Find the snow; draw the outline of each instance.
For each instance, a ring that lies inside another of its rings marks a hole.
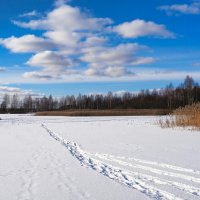
[[[49,117],[39,117],[28,115],[0,115],[0,157],[0,199],[5,200],[62,200],[66,199],[77,200],[81,199],[96,200],[111,200],[134,199],[139,200],[154,199],[171,200],[200,199],[200,146],[199,148],[200,134],[198,131],[194,131],[181,129],[161,129],[157,123],[160,117]]]

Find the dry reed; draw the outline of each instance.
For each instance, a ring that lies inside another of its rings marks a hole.
[[[75,110],[57,111],[39,112],[36,113],[37,116],[148,116],[161,115],[165,115],[169,114],[170,111],[169,110],[161,109],[114,109],[112,110]]]
[[[159,122],[160,126],[164,128],[171,127],[177,127],[175,126],[184,127],[192,127],[200,129],[200,103],[196,103],[196,104],[189,105],[181,108],[176,109],[172,114],[165,119],[160,119]]]

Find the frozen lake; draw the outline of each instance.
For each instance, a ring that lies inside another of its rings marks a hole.
[[[160,117],[65,117],[38,117],[27,115],[0,115],[0,157],[0,199],[5,200],[64,200],[68,199],[75,200],[123,200],[121,199],[131,200],[162,199],[167,200],[200,199],[200,132],[180,129],[162,129],[156,124]]]

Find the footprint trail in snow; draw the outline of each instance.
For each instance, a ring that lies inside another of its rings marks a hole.
[[[83,167],[87,167],[121,184],[133,189],[137,190],[141,192],[152,199],[161,200],[177,200],[190,199],[191,195],[193,199],[200,199],[200,171],[196,171],[192,169],[189,169],[167,164],[154,162],[131,158],[119,157],[111,155],[103,154],[94,154],[84,151],[80,147],[77,143],[68,141],[61,137],[56,133],[49,129],[45,124],[40,125],[48,132],[50,136],[59,142],[66,147],[73,157],[77,159]],[[185,194],[187,194],[187,199],[172,192],[176,190],[180,190],[185,198]],[[167,186],[169,189],[169,191],[162,188],[162,186]]]

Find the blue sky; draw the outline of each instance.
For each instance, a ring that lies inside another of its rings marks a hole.
[[[59,96],[68,94],[89,93],[105,93],[109,91],[138,91],[142,89],[161,88],[171,82],[176,86],[183,80],[186,75],[191,75],[196,81],[200,81],[200,28],[199,24],[200,18],[200,1],[189,1],[155,0],[151,1],[143,0],[106,1],[82,0],[41,0],[11,0],[7,1],[2,0],[0,10],[0,93],[43,94]]]

